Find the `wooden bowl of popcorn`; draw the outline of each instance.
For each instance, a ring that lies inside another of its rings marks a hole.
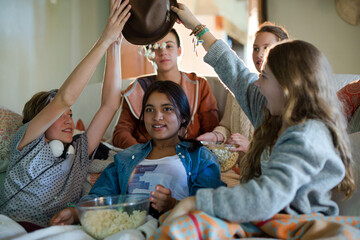
[[[235,166],[238,161],[239,156],[239,152],[230,151],[230,148],[235,147],[236,147],[236,145],[230,144],[225,144],[221,143],[221,144],[214,142],[201,141],[201,143],[205,146],[217,156],[220,165],[221,171],[222,172],[224,172],[229,170]]]

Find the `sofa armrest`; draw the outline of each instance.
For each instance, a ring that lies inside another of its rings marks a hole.
[[[356,190],[352,197],[344,202],[344,195],[339,193],[340,192],[334,192],[333,198],[337,203],[339,207],[340,214],[338,215],[347,216],[359,216],[360,214],[360,190],[359,186],[360,182],[360,175],[359,177],[360,169],[360,151],[359,147],[360,143],[360,132],[355,132],[357,133],[350,134],[349,137],[350,137],[351,149],[352,157],[354,162],[353,171],[355,175]]]
[[[356,80],[360,79],[360,75],[354,74],[333,74],[333,77],[334,85],[337,92],[339,90],[349,83]]]
[[[360,132],[360,106],[355,112],[350,120],[347,130],[349,134],[356,133],[356,132]],[[360,145],[360,142],[359,143]]]

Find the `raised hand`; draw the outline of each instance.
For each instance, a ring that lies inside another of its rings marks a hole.
[[[131,5],[128,4],[130,0],[125,0],[120,4],[121,0],[114,0],[116,1],[111,1],[111,7],[107,25],[106,26],[104,30],[102,35],[99,40],[101,42],[106,42],[108,46],[109,45],[114,42],[119,41],[119,37],[121,39],[122,35],[121,33],[125,24],[130,17],[131,12],[130,14]]]
[[[155,191],[151,192],[150,202],[151,201],[152,202],[151,205],[152,207],[161,213],[165,212],[171,209],[175,206],[176,202],[176,199],[172,198],[171,195],[171,190],[159,184],[155,187]]]
[[[178,7],[172,6],[171,9],[173,11],[178,15],[178,21],[176,22],[181,22],[185,27],[191,30],[194,30],[196,26],[200,25],[201,23],[184,4],[178,3]],[[217,39],[208,31],[199,38],[203,41],[202,45],[206,52],[207,51],[208,51],[212,45],[216,42]]]
[[[182,3],[178,3],[178,7],[172,6],[171,9],[173,11],[178,15],[179,19],[184,26],[189,29],[192,30],[198,25],[200,24],[200,22],[187,7],[183,4]]]

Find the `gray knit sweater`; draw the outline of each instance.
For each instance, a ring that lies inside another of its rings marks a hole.
[[[243,184],[238,185],[232,188],[221,187],[216,189],[201,189],[196,193],[197,208],[209,214],[226,220],[238,222],[245,222],[268,219],[278,212],[282,212],[290,214],[300,214],[318,212],[328,215],[338,215],[338,209],[337,204],[331,200],[331,190],[342,181],[345,173],[345,168],[333,145],[331,136],[327,128],[321,121],[309,120],[304,123],[290,127],[283,132],[272,149],[271,155],[263,154],[261,159],[262,175]],[[259,126],[263,120],[262,111],[266,101],[257,88],[253,83],[257,79],[257,75],[250,72],[244,64],[223,41],[217,40],[203,59],[213,67],[221,79],[235,95],[241,106],[255,127]]]

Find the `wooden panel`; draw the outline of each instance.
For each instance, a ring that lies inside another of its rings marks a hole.
[[[152,65],[143,55],[138,55],[139,46],[130,43],[124,39],[123,39],[121,47],[121,64],[122,78],[125,79],[135,77],[146,74],[149,74],[154,72]]]

